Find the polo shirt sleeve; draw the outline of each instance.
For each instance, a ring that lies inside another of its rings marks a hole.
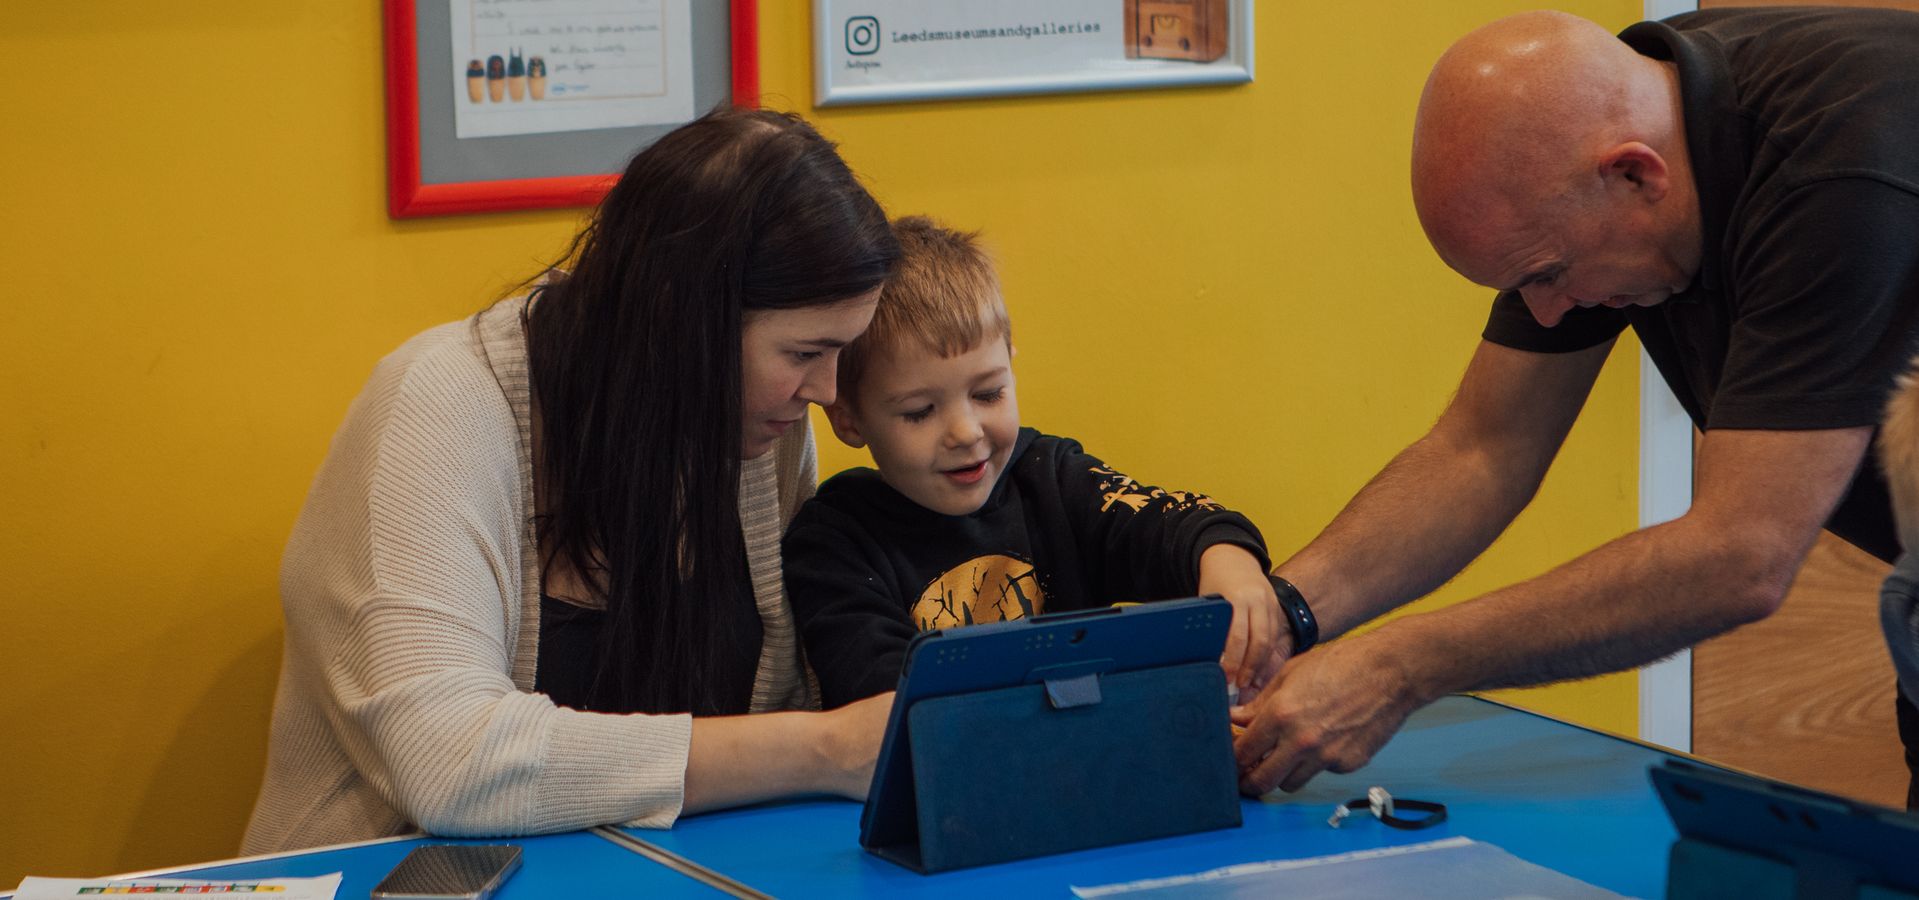
[[[1515,349],[1545,353],[1570,353],[1600,345],[1617,337],[1626,326],[1627,320],[1619,310],[1601,307],[1571,309],[1557,325],[1549,328],[1538,324],[1516,291],[1502,291],[1495,298],[1482,337],[1490,342]]]
[[[1887,393],[1913,353],[1919,326],[1919,186],[1900,187],[1869,177],[1844,177],[1807,183],[1755,215],[1732,253],[1730,280],[1737,290],[1726,365],[1705,427],[1710,428],[1819,429],[1877,424]]]

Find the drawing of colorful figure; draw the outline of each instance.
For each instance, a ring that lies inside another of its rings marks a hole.
[[[506,72],[506,63],[504,58],[497,54],[493,54],[487,59],[486,70],[487,92],[490,100],[495,103],[503,101],[505,94]]]
[[[469,61],[466,71],[467,96],[471,103],[482,103],[485,99],[486,69],[480,60],[474,59]]]
[[[519,51],[515,49],[510,52],[510,57],[507,68],[507,87],[511,99],[516,102],[524,99],[526,95],[526,70],[524,61]]]

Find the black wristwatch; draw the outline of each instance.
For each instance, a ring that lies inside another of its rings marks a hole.
[[[1276,593],[1280,608],[1287,617],[1294,640],[1292,654],[1296,655],[1305,652],[1319,641],[1319,626],[1316,618],[1300,591],[1286,579],[1276,574],[1269,574],[1269,579]]]

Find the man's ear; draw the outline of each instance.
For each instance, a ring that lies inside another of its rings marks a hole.
[[[1602,155],[1599,161],[1599,175],[1609,183],[1629,188],[1635,192],[1642,194],[1645,201],[1657,203],[1671,190],[1671,171],[1663,156],[1644,143],[1634,141],[1616,145]]]
[[[848,401],[841,399],[824,408],[830,425],[835,435],[848,446],[856,449],[863,448],[865,443],[859,429],[855,415]]]

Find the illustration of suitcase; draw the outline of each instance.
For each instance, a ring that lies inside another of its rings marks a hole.
[[[1212,62],[1225,54],[1229,27],[1227,0],[1124,0],[1125,46],[1128,57]]]

